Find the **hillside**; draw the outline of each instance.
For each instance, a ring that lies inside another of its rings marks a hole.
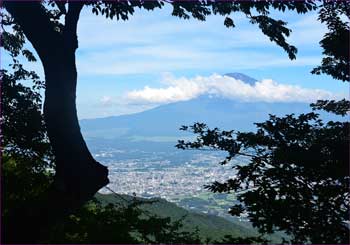
[[[148,200],[157,201],[151,204],[146,204],[142,205],[142,209],[146,210],[161,217],[170,217],[173,221],[178,220],[185,216],[183,221],[184,225],[184,229],[194,231],[197,226],[201,237],[205,238],[209,237],[212,239],[220,239],[225,235],[230,234],[234,236],[252,236],[257,234],[253,229],[249,228],[245,225],[231,222],[223,218],[217,216],[200,213],[192,212],[178,206],[163,199],[157,198],[148,199]],[[103,194],[96,194],[96,198],[100,201],[105,204],[110,203],[115,203],[126,202],[117,196],[112,194]],[[133,197],[125,195],[121,195],[127,200],[131,200]]]

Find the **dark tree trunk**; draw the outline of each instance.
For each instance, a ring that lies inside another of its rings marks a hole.
[[[64,44],[55,47],[57,48],[48,54],[51,58],[52,62],[47,62],[44,66],[46,84],[44,110],[44,116],[50,143],[53,149],[56,160],[56,167],[55,186],[59,192],[61,191],[78,201],[84,202],[92,197],[97,191],[108,183],[107,174],[107,168],[95,161],[88,149],[81,133],[78,121],[76,107],[76,96],[77,74],[75,62],[75,50]]]
[[[10,242],[24,243],[36,242],[40,236],[45,236],[45,230],[60,219],[81,206],[92,197],[99,189],[108,184],[108,169],[93,159],[89,151],[80,131],[76,108],[76,96],[77,74],[75,59],[75,51],[78,46],[76,31],[79,14],[83,6],[82,2],[69,3],[69,8],[65,18],[65,26],[62,32],[57,32],[40,2],[29,2],[5,1],[4,6],[14,19],[21,27],[38,54],[43,64],[46,84],[44,108],[44,117],[50,142],[55,156],[56,172],[53,185],[43,197],[29,209],[19,210],[13,220],[17,222],[4,227],[4,239]],[[18,223],[18,217],[22,220]]]

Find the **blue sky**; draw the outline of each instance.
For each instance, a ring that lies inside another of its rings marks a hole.
[[[211,16],[204,22],[193,20],[185,20],[172,17],[168,8],[151,12],[138,11],[126,22],[107,19],[91,14],[91,9],[85,8],[82,12],[78,27],[79,48],[77,52],[78,84],[77,101],[79,118],[91,118],[125,114],[141,111],[161,104],[193,98],[209,91],[222,94],[225,89],[242,90],[241,87],[234,87],[235,81],[225,79],[219,76],[231,72],[241,72],[262,81],[259,88],[248,88],[245,94],[230,93],[224,96],[237,96],[246,100],[253,99],[257,101],[261,98],[265,100],[277,93],[286,94],[286,102],[299,97],[300,93],[312,100],[323,96],[334,97],[345,96],[348,91],[348,85],[324,75],[318,76],[310,74],[311,69],[320,63],[322,51],[318,43],[326,30],[323,24],[319,23],[315,12],[304,15],[293,13],[274,13],[274,16],[288,22],[288,25],[293,31],[288,41],[298,48],[297,60],[288,60],[288,55],[279,47],[268,40],[255,25],[250,24],[244,16],[239,14],[233,15],[236,27],[232,29],[225,28],[222,16]],[[42,74],[41,63],[28,65]],[[261,93],[260,97],[250,97],[255,93]],[[5,56],[3,60],[5,64],[7,60]],[[283,101],[283,97],[275,99]],[[224,84],[219,86],[215,82]],[[267,87],[272,89],[266,92]]]

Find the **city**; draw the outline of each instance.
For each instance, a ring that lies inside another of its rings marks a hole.
[[[100,150],[94,153],[94,157],[102,163],[108,166],[110,183],[108,187],[117,193],[121,194],[134,195],[145,198],[162,198],[188,209],[200,212],[222,216],[228,218],[232,218],[227,213],[228,209],[236,202],[234,194],[229,195],[212,193],[204,187],[215,181],[221,182],[234,177],[234,171],[229,165],[225,166],[218,164],[225,156],[219,152],[193,152],[184,159],[182,153],[181,162],[178,158],[183,151],[161,152],[148,152],[135,150],[131,153],[126,150],[108,148],[108,150]],[[232,161],[231,165],[237,164],[244,159],[240,158]],[[105,188],[100,191],[102,193],[111,193]]]

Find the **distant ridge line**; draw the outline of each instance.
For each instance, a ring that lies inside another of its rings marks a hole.
[[[234,78],[238,80],[240,80],[246,83],[251,85],[255,85],[255,84],[258,80],[247,75],[242,73],[236,72],[232,72],[234,73],[227,73],[223,75],[226,76]]]

